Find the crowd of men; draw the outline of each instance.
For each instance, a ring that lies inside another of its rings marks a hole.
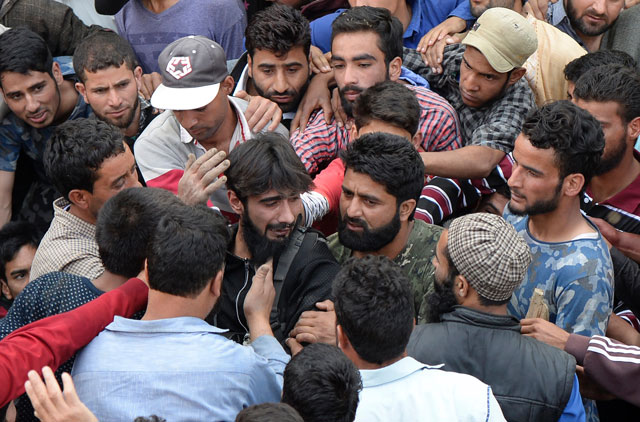
[[[99,1],[79,20],[81,1],[67,6],[52,0],[3,0],[0,11],[0,191],[0,422],[9,421],[511,421],[622,421],[640,418],[640,154],[640,6],[636,0],[387,0],[239,2],[235,0]]]

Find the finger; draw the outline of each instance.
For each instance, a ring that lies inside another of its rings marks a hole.
[[[203,164],[204,164],[209,161],[212,157],[218,153],[218,151],[216,148],[212,148],[208,150],[203,154],[203,155],[199,157],[194,161],[190,170],[193,172],[197,172]]]
[[[318,66],[323,73],[327,73],[331,71],[331,67],[330,64],[325,55],[323,55],[318,58]]]
[[[195,155],[192,153],[191,152],[188,156],[188,160],[185,167],[185,172],[189,170],[196,160]]]
[[[221,176],[213,182],[207,185],[207,186],[204,190],[204,192],[206,196],[210,196],[216,191],[223,187],[226,184],[227,178],[226,176]]]
[[[50,367],[46,366],[42,368],[43,379],[45,383],[49,397],[51,398],[54,404],[58,405],[63,402],[61,389],[57,381],[53,372]]]
[[[267,129],[269,130],[267,131],[275,131],[282,120],[283,113],[279,106],[276,104],[274,104],[275,110],[274,114],[273,114],[271,123]]]
[[[229,160],[225,160],[215,167],[207,171],[201,178],[201,182],[202,186],[207,186],[216,181],[216,179],[220,177],[222,173],[226,171],[230,165]]]
[[[223,151],[216,151],[215,153],[209,154],[210,149],[205,155],[207,155],[207,159],[201,161],[198,171],[198,174],[202,177],[208,173],[212,170],[217,168],[219,166],[224,163],[227,154]]]
[[[290,134],[294,134],[292,133],[299,127],[300,123],[301,110],[298,110],[294,116],[294,117],[292,120],[290,127]]]
[[[310,333],[302,333],[295,336],[295,340],[299,343],[316,343],[318,342],[318,338],[314,335]]]
[[[303,346],[297,341],[293,338],[289,338],[285,340],[285,343],[289,348],[292,354],[292,356],[294,356],[298,353],[303,350]]]
[[[247,100],[251,97],[250,96],[246,91],[242,90],[240,90],[233,95],[237,98],[238,98],[249,101]]]
[[[320,310],[327,311],[334,310],[334,305],[332,301],[328,299],[321,302],[319,302],[315,304],[316,308]]]
[[[62,376],[64,400],[70,405],[81,403],[76,391],[72,378],[69,373],[64,372]]]
[[[308,123],[310,116],[313,111],[313,110],[308,107],[304,107],[301,112],[297,124],[296,128],[297,127],[299,128],[300,132],[304,132]],[[295,115],[298,116],[298,114]]]

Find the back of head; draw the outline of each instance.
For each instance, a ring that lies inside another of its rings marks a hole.
[[[593,68],[581,76],[575,83],[575,88],[573,94],[574,98],[586,101],[603,102],[614,102],[618,104],[618,113],[625,125],[640,116],[640,75],[635,69],[618,64],[610,64]]]
[[[229,155],[230,166],[225,173],[227,180],[226,185],[229,190],[234,191],[239,198],[243,201],[250,196],[259,195],[273,189],[279,192],[291,191],[301,193],[307,191],[311,185],[312,181],[304,166],[289,142],[281,135],[273,132],[259,133],[253,138],[235,147]]]
[[[125,152],[124,139],[121,131],[108,123],[95,119],[80,118],[67,121],[57,127],[46,146],[43,161],[46,172],[59,193],[68,199],[68,195],[71,190],[80,189],[92,192],[93,186],[98,177],[97,172],[105,160]]]
[[[36,33],[24,27],[17,27],[8,30],[0,35],[0,75],[4,72],[13,72],[25,75],[32,71],[47,73],[52,76],[52,56],[45,41]]]
[[[396,17],[392,16],[388,9],[377,7],[361,6],[348,9],[338,16],[332,24],[332,33],[331,37],[332,45],[334,39],[339,35],[344,33],[367,32],[373,32],[378,35],[378,48],[385,54],[385,62],[387,65],[396,57],[403,58],[403,28],[402,24]]]
[[[374,120],[382,121],[388,123],[405,130],[412,136],[416,134],[418,130],[421,109],[418,101],[414,93],[403,85],[393,81],[383,81],[367,89],[361,93],[356,100],[353,112],[356,127],[359,129]]]
[[[526,273],[531,257],[528,245],[511,224],[507,223],[502,217],[487,213],[476,213],[467,215],[454,219],[448,229],[447,252],[451,262],[458,273],[462,275],[477,292],[480,297],[482,304],[486,306],[503,304],[509,301],[513,292],[521,283]]]
[[[414,313],[413,295],[409,280],[400,267],[384,256],[370,255],[360,259],[352,258],[345,263],[333,282],[332,294],[335,299],[335,309],[337,322],[360,358],[367,362],[379,365],[401,356],[405,350],[413,329]]]
[[[178,198],[170,192],[163,189],[145,188],[130,188],[122,191],[108,200],[100,210],[96,224],[96,238],[101,258],[106,270],[112,273],[130,278],[138,275],[144,267],[144,262],[148,255],[148,249],[157,225],[162,217],[172,212],[177,213],[184,206]]]
[[[464,39],[462,43],[475,48],[483,54],[493,69],[501,73],[509,72],[516,68],[522,67],[527,60],[536,50],[538,45],[536,33],[533,25],[520,14],[510,9],[499,7],[494,7],[485,11],[478,19]]]
[[[559,171],[561,180],[569,174],[582,174],[585,180],[583,190],[587,186],[600,162],[605,143],[604,136],[600,123],[589,113],[567,100],[547,104],[540,108],[532,111],[526,119],[523,125],[522,132],[534,147],[540,149],[553,149],[555,153],[555,164]]]
[[[255,14],[251,22],[247,27],[245,33],[246,40],[245,42],[246,48],[250,56],[253,56],[256,49],[271,51],[277,55],[284,55],[295,47],[302,46],[306,56],[308,56],[310,50],[311,40],[311,32],[308,20],[304,17],[300,11],[289,6],[274,3],[274,4],[263,10]]]
[[[290,405],[298,411],[305,422],[320,422],[330,420],[336,422],[352,422],[355,418],[359,392],[362,388],[362,384],[359,371],[347,356],[337,347],[321,343],[316,343],[308,346],[292,358],[285,368],[282,401]]]
[[[636,63],[632,56],[631,56],[625,52],[616,50],[603,50],[605,49],[589,53],[584,55],[573,60],[566,65],[564,71],[565,78],[569,81],[575,83],[583,75],[592,69],[601,66],[611,64],[618,64],[635,69]]]
[[[25,222],[8,222],[0,230],[0,279],[6,281],[6,263],[12,261],[21,248],[26,245],[30,245],[37,249],[41,239],[42,234],[35,225]]]
[[[148,257],[148,265],[149,285],[151,289],[172,295],[190,298],[196,297],[216,274],[223,269],[226,251],[230,236],[225,218],[215,211],[205,206],[191,207],[186,205],[177,209],[167,210],[167,214],[160,219],[152,239]]]
[[[76,74],[82,82],[86,82],[86,71],[93,73],[112,67],[118,68],[124,64],[128,69],[133,71],[138,65],[138,61],[130,44],[120,36],[114,32],[105,30],[97,32],[83,40],[76,48],[74,52],[73,61],[74,70]]]
[[[294,408],[284,403],[261,403],[263,404],[254,405],[246,408],[237,414],[235,421],[238,422],[308,422],[303,419]]]
[[[350,143],[341,153],[341,157],[345,164],[346,170],[350,169],[355,172],[368,175],[374,181],[384,186],[387,192],[395,197],[398,205],[404,201],[411,199],[418,200],[424,185],[424,164],[419,154],[411,143],[407,139],[400,136],[386,133],[377,132],[363,135],[355,141]],[[412,213],[410,219],[414,218]]]

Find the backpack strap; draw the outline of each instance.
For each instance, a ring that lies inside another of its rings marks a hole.
[[[273,277],[273,281],[275,292],[275,296],[270,316],[271,325],[276,337],[283,337],[285,328],[284,313],[285,306],[280,306],[280,302],[284,281],[295,258],[300,253],[304,254],[309,254],[314,246],[319,235],[314,231],[308,231],[304,228],[298,227],[294,232],[287,248],[281,255],[278,261],[276,270]]]

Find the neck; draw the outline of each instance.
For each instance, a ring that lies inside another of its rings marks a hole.
[[[73,82],[65,80],[59,88],[60,92],[60,104],[54,118],[53,124],[59,124],[67,120],[76,106],[78,99],[78,93],[76,90]]]
[[[411,21],[412,17],[412,11],[410,7],[406,1],[402,1],[396,10],[392,11],[392,15],[399,19],[403,26],[403,31],[407,31],[406,30]]]
[[[85,209],[79,207],[73,203],[71,203],[69,208],[69,212],[73,215],[90,224],[96,225],[96,217],[92,213]]]
[[[215,147],[218,151],[223,150],[228,156],[229,152],[230,144],[239,117],[236,114],[235,108],[229,101],[227,104],[227,111],[224,120],[218,129],[210,138],[203,140],[198,140],[199,143],[207,150]]]
[[[401,355],[388,361],[382,362],[384,363],[379,364],[368,362],[364,360],[358,355],[351,357],[352,360],[358,369],[363,370],[371,370],[380,369],[388,366],[393,364],[406,357],[407,357],[406,349]]]
[[[252,256],[242,234],[242,220],[241,218],[238,224],[238,229],[235,236],[233,251],[233,254],[238,257],[251,260]]]
[[[582,234],[595,231],[581,215],[579,198],[574,197],[562,199],[555,210],[545,214],[530,216],[528,224],[530,233],[538,240],[546,242],[564,242],[569,241]]]
[[[127,281],[129,277],[119,275],[112,273],[105,269],[104,273],[101,276],[94,280],[92,282],[96,288],[104,292],[110,291],[119,287]]]
[[[523,1],[521,0],[515,0],[513,5],[512,10],[526,17],[527,14],[523,11]]]
[[[617,167],[606,173],[593,177],[590,183],[589,188],[595,202],[602,202],[612,197],[628,187],[632,183],[640,176],[640,162],[634,158],[632,151],[626,155]]]
[[[141,106],[138,102],[138,105],[136,109],[136,111],[130,124],[127,128],[124,129],[124,135],[127,137],[132,137],[137,135],[138,134],[140,119],[141,110]]]
[[[155,320],[182,317],[193,317],[203,319],[210,313],[211,307],[203,305],[203,301],[200,294],[197,298],[189,298],[172,295],[151,289],[149,291],[147,308],[142,320]]]
[[[471,304],[463,304],[462,306],[478,311],[490,314],[499,315],[508,315],[507,304],[502,305],[498,306],[484,306],[478,302]]]
[[[601,42],[604,35],[605,34],[601,34],[596,36],[589,36],[585,35],[578,31],[575,31],[581,39],[585,46],[588,52],[594,52],[600,49]]]
[[[154,13],[160,13],[166,10],[176,4],[180,0],[142,0],[143,6],[149,10]]]
[[[383,255],[392,260],[396,258],[398,254],[400,254],[405,247],[414,225],[414,220],[411,221],[403,222],[398,233],[392,241],[379,250],[372,252],[352,251],[352,255],[358,258],[362,258],[368,255]]]

